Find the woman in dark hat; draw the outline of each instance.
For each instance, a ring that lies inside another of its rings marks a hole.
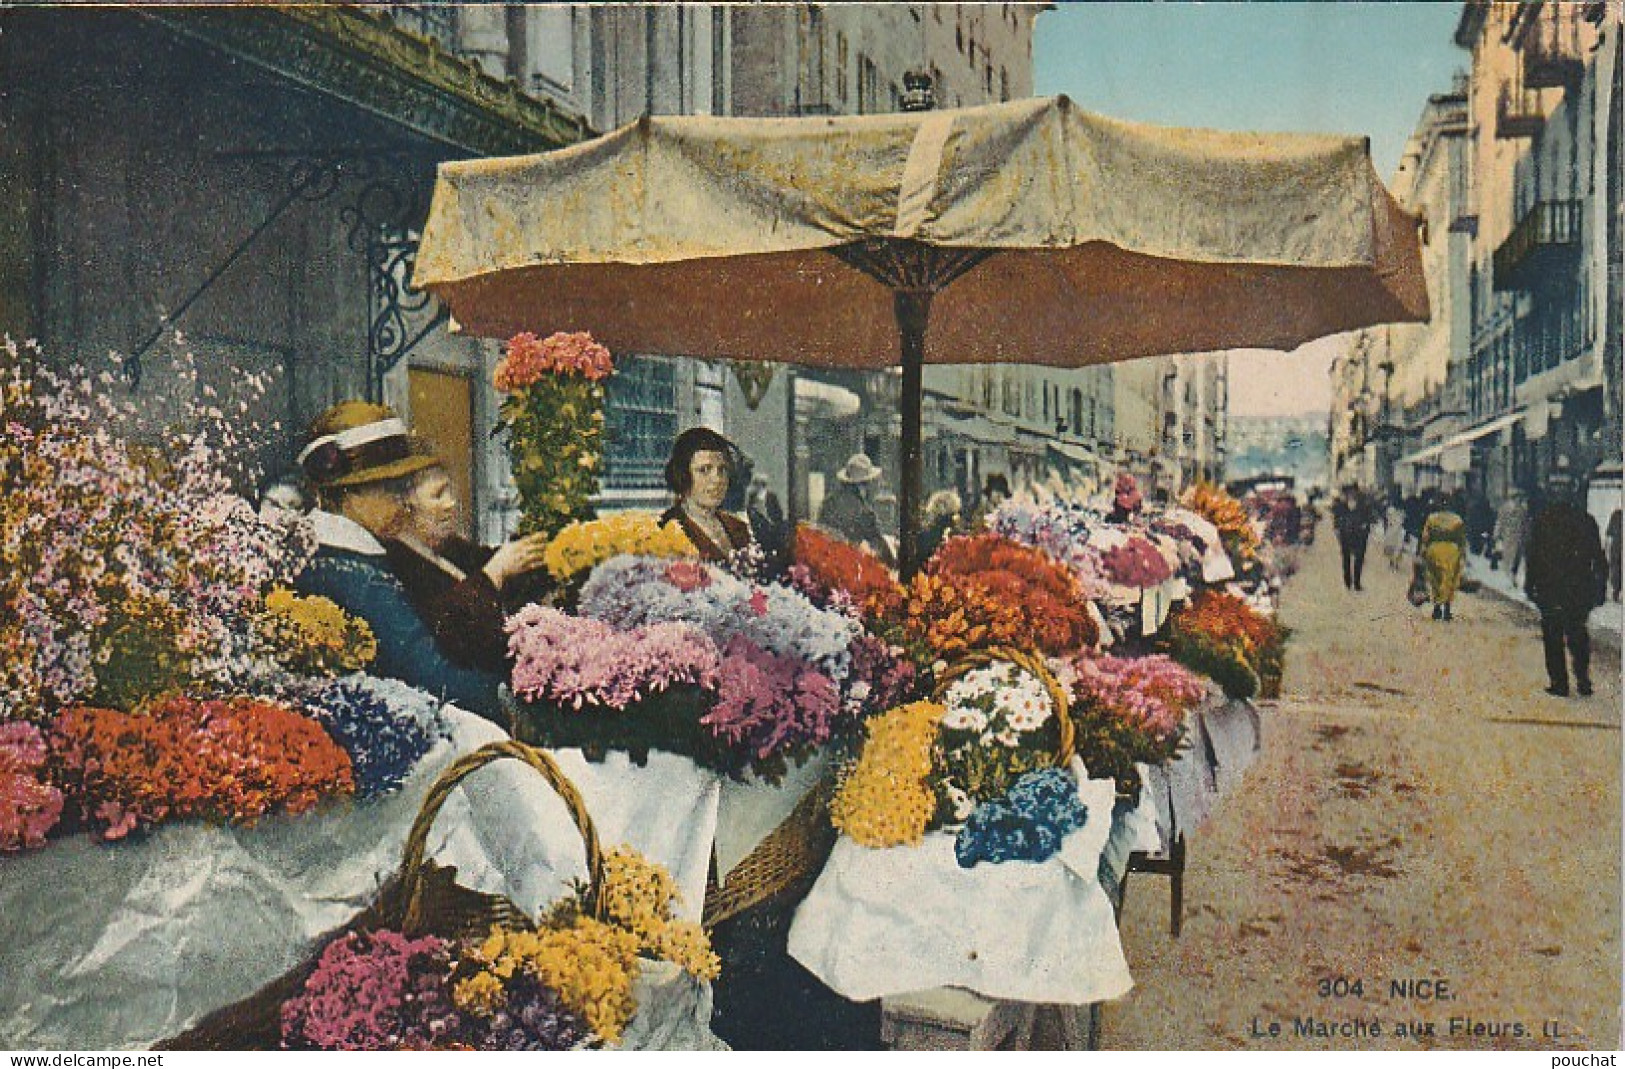
[[[502,588],[514,577],[539,566],[546,539],[536,537],[511,542],[492,552],[454,538],[456,505],[442,464],[387,406],[348,400],[327,411],[314,425],[312,440],[299,455],[299,463],[319,502],[309,517],[318,539],[316,556],[295,583],[303,593],[326,596],[370,625],[379,644],[373,671],[407,682],[495,722],[504,723],[497,691],[505,676]]]
[[[677,502],[660,517],[661,523],[677,522],[705,560],[715,562],[725,561],[730,554],[754,543],[751,530],[744,520],[723,510],[737,466],[738,450],[728,439],[710,428],[695,427],[681,433],[674,442],[664,470],[665,480]]]

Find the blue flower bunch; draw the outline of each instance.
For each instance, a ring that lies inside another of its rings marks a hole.
[[[351,757],[357,795],[366,799],[398,789],[412,770],[439,738],[449,737],[449,728],[440,712],[440,704],[428,694],[398,681],[355,673],[306,690],[300,696],[309,713]]]
[[[996,863],[1017,860],[1041,863],[1058,853],[1066,836],[1084,826],[1088,811],[1078,797],[1076,784],[1068,771],[1052,767],[1026,773],[1017,779],[1005,796],[981,803],[955,838],[955,856],[960,867],[969,868],[982,861]]]

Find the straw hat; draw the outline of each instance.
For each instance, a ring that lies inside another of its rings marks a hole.
[[[873,481],[881,476],[882,470],[872,462],[866,454],[860,452],[852,455],[845,464],[837,473],[836,478],[843,483],[851,485],[863,484]]]
[[[388,406],[350,399],[333,406],[312,425],[312,439],[299,454],[298,463],[309,481],[318,488],[347,487],[399,478],[437,465],[441,462],[424,443],[410,435],[405,423]]]

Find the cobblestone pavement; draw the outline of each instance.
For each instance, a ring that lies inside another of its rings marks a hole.
[[[1283,699],[1265,709],[1265,749],[1243,784],[1191,838],[1182,936],[1169,937],[1167,879],[1131,875],[1122,920],[1124,945],[1137,987],[1103,1010],[1101,1044],[1105,1049],[1445,1049],[1619,1048],[1621,1041],[1621,693],[1618,654],[1598,650],[1594,698],[1547,697],[1538,629],[1532,611],[1488,594],[1458,597],[1454,622],[1436,622],[1404,601],[1405,576],[1372,552],[1363,594],[1343,590],[1334,543],[1324,528],[1283,595],[1282,620],[1294,629]]]

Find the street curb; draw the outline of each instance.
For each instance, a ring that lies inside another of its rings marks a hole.
[[[1505,592],[1488,583],[1479,580],[1477,589],[1471,592],[1474,596],[1489,596],[1523,610],[1533,619],[1538,620],[1539,610],[1525,598]],[[1588,627],[1593,647],[1603,647],[1618,655],[1621,651],[1621,638],[1620,634],[1608,628],[1593,626]]]

